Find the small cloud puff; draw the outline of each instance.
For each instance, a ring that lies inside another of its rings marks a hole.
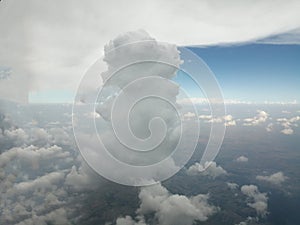
[[[186,173],[189,175],[199,175],[206,176],[210,177],[214,179],[219,176],[228,174],[226,170],[224,170],[221,166],[217,166],[216,162],[206,162],[204,166],[197,162],[194,165],[190,166]]]
[[[236,161],[239,162],[248,162],[248,158],[244,156],[241,156],[237,158]]]
[[[129,216],[121,217],[117,219],[117,225],[146,225],[144,217],[145,215],[154,213],[155,224],[162,225],[170,225],[168,224],[177,225],[192,225],[196,221],[206,221],[208,217],[212,215],[218,211],[218,208],[208,203],[209,196],[201,194],[194,196],[189,197],[182,195],[175,194],[171,194],[167,189],[160,184],[150,186],[141,188],[139,195],[141,202],[139,209],[137,211],[138,216],[134,219]]]
[[[281,134],[282,133],[286,135],[290,135],[294,133],[294,129],[293,131],[292,127],[296,127],[298,126],[297,122],[300,121],[300,116],[294,116],[296,117],[286,118],[279,118],[277,119],[277,123],[278,123],[284,128],[281,130]]]
[[[242,125],[247,126],[256,126],[266,122],[269,116],[270,115],[266,112],[262,110],[257,110],[257,115],[252,118],[248,118],[244,119],[244,124]]]
[[[265,217],[268,212],[267,213],[268,203],[268,198],[266,193],[262,193],[259,191],[257,186],[253,185],[243,185],[241,188],[241,192],[245,195],[249,197],[248,202],[248,206],[249,206],[254,209],[255,209],[257,214],[262,217]]]
[[[275,173],[269,176],[256,176],[256,179],[261,181],[265,181],[275,185],[281,185],[285,180],[286,182],[287,177],[282,173],[284,172],[279,172]]]
[[[233,116],[229,114],[227,115],[226,115],[222,117],[214,117],[211,115],[201,115],[198,117],[199,119],[204,121],[206,123],[224,123],[224,125],[228,127],[229,126],[236,126],[236,121],[235,121]]]
[[[286,135],[290,135],[294,133],[293,129],[289,128],[284,128],[286,129],[281,130],[281,134],[282,133]]]
[[[235,183],[228,182],[226,183],[228,187],[232,190],[236,190],[239,186],[239,185]]]

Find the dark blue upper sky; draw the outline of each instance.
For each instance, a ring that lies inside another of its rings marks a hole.
[[[281,45],[259,44],[250,44],[238,46],[219,46],[202,48],[196,47],[188,47],[203,59],[214,73],[223,91],[225,99],[234,99],[259,102],[266,101],[284,101],[284,102],[296,100],[300,102],[300,45]]]

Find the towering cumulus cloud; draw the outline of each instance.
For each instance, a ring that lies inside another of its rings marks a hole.
[[[89,164],[99,173],[105,177],[114,181],[125,184],[140,184],[146,181],[158,181],[168,178],[180,169],[190,157],[194,147],[188,148],[190,152],[181,152],[188,142],[185,133],[188,126],[181,122],[182,110],[176,101],[178,94],[185,95],[178,85],[171,80],[176,74],[182,61],[176,45],[158,42],[141,29],[137,31],[125,33],[110,41],[104,48],[105,52],[104,57],[99,64],[105,65],[99,70],[92,68],[87,73],[77,93],[74,113],[77,123],[74,130],[81,151]],[[102,81],[102,86],[91,87],[91,81],[101,73]],[[81,118],[82,108],[85,114],[92,114],[95,109],[99,117],[95,121],[91,118]],[[198,136],[198,129],[192,129],[195,131],[189,133],[189,143],[195,143]],[[84,127],[91,127],[88,131]],[[89,137],[85,136],[89,131]],[[131,178],[127,179],[129,173]],[[141,167],[136,170],[136,166]],[[115,173],[116,169],[120,172]]]

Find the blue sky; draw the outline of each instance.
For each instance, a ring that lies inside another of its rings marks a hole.
[[[268,101],[273,102],[291,102],[295,100],[300,103],[300,45],[246,44],[248,45],[219,46],[205,47],[188,47],[191,50],[202,58],[214,73],[222,89],[225,99],[230,99],[243,101],[260,102]],[[72,102],[74,95],[71,91],[57,90],[50,90],[31,93],[29,98],[31,103],[45,102],[49,103],[66,102]],[[182,79],[176,79],[185,89],[192,89],[187,82]]]
[[[189,48],[203,59],[214,73],[222,89],[225,99],[233,99],[245,101],[263,102],[266,101],[280,101],[289,102],[295,100],[300,103],[300,45],[283,45],[261,44],[247,44],[249,45],[231,46],[219,46],[202,48],[196,47]]]

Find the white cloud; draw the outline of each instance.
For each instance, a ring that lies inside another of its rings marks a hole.
[[[267,131],[270,132],[272,131],[274,126],[273,123],[269,123],[266,128]]]
[[[262,101],[264,102],[258,101],[246,101],[235,99],[224,99],[224,104],[229,105],[235,105],[239,104],[246,105],[257,104],[276,105],[296,105],[300,104],[296,101],[298,100],[288,101]],[[192,104],[190,103],[201,105],[205,105],[209,103],[208,99],[200,97],[199,98],[193,97],[195,98],[183,98],[178,101],[181,104]]]
[[[263,217],[269,212],[267,212],[268,204],[268,198],[266,193],[262,193],[258,190],[257,186],[253,185],[243,185],[241,188],[241,192],[250,198],[249,199],[248,205],[256,210],[257,214]]]
[[[33,192],[37,189],[51,190],[52,186],[58,184],[59,182],[64,180],[65,174],[60,172],[52,172],[40,177],[39,177],[34,180],[23,182],[17,183],[14,187],[12,191],[19,194],[20,193],[24,193]]]
[[[80,191],[92,190],[96,188],[99,184],[99,178],[97,174],[89,168],[83,160],[82,161],[81,166],[77,169],[75,165],[73,165],[71,170],[67,175],[65,181],[65,185],[66,185],[72,188],[73,190]]]
[[[230,182],[228,182],[226,183],[228,187],[232,190],[236,190],[239,186],[238,184]]]
[[[229,114],[227,115],[226,115],[222,117],[212,117],[212,115],[200,115],[198,116],[199,120],[203,120],[206,123],[224,123],[224,125],[228,127],[229,126],[236,126],[236,121],[235,121],[233,116]]]
[[[190,120],[196,118],[196,114],[191,112],[188,112],[183,115],[183,116],[185,120]]]
[[[137,217],[136,220],[132,219],[132,217],[130,216],[127,216],[123,217],[117,218],[116,223],[116,225],[146,225],[145,221],[144,223],[144,218],[142,217]]]
[[[280,171],[280,172],[275,173],[268,176],[260,176],[262,175],[256,176],[257,181],[258,180],[265,181],[275,185],[280,185],[288,178],[283,174],[284,173]]]
[[[248,162],[248,158],[244,156],[241,156],[237,158],[236,161],[239,162]]]
[[[257,115],[252,118],[248,118],[244,119],[244,124],[242,125],[247,126],[256,126],[266,122],[269,116],[270,115],[266,112],[262,110],[257,110]]]
[[[225,124],[225,126],[228,126],[226,127],[231,126],[236,126],[236,121],[232,120],[231,121],[227,121]]]
[[[150,186],[141,188],[139,196],[141,203],[139,208],[137,212],[138,215],[135,220],[128,216],[122,218],[118,218],[117,223],[121,225],[125,224],[132,225],[140,225],[145,224],[143,217],[148,214],[154,213],[155,219],[157,220],[156,224],[161,225],[183,225],[192,225],[196,221],[206,221],[208,217],[212,215],[218,211],[218,208],[208,203],[209,196],[201,194],[195,196],[187,197],[183,195],[172,194],[164,187],[160,184]]]
[[[296,29],[285,33],[272,36],[258,41],[259,43],[270,44],[299,44],[300,42],[300,29]]]
[[[196,163],[188,168],[187,173],[189,175],[197,175],[208,176],[214,179],[219,176],[223,175],[227,175],[227,172],[220,166],[216,166],[218,165],[214,162],[206,162],[204,166],[197,162]]]
[[[41,148],[34,146],[31,145],[27,147],[20,147],[12,148],[6,151],[0,155],[0,168],[2,168],[8,165],[12,160],[17,159],[20,161],[24,161],[31,165],[36,170],[39,166],[39,161],[44,160],[50,159],[50,158],[54,160],[54,159],[65,158],[69,156],[70,154],[69,152],[65,151],[60,147],[56,146],[56,145],[44,148],[44,147]]]
[[[199,117],[199,119],[208,120],[212,119],[212,115],[199,115],[198,119]]]
[[[297,127],[298,125],[298,121],[300,121],[300,116],[293,116],[295,117],[287,118],[279,118],[277,119],[277,123],[279,123],[284,129],[281,130],[281,133],[288,135],[290,135],[294,133],[293,127]]]
[[[17,129],[13,129],[5,130],[3,133],[3,135],[7,137],[11,141],[22,143],[23,143],[27,140],[28,136],[25,131],[21,128],[15,128]]]
[[[26,219],[20,222],[15,224],[16,225],[46,225],[50,222],[54,224],[61,224],[68,225],[72,224],[68,221],[67,217],[67,213],[66,209],[62,207],[63,208],[59,208],[45,214],[41,215],[39,215],[33,214],[31,218]]]
[[[286,135],[290,135],[294,133],[293,129],[289,128],[284,128],[286,129],[281,130],[281,134],[282,133]]]
[[[246,217],[248,218],[244,221],[242,221],[239,223],[235,225],[248,225],[253,223],[253,220],[255,222],[259,221],[258,220],[257,216],[256,218],[252,217],[248,216],[250,217]]]

